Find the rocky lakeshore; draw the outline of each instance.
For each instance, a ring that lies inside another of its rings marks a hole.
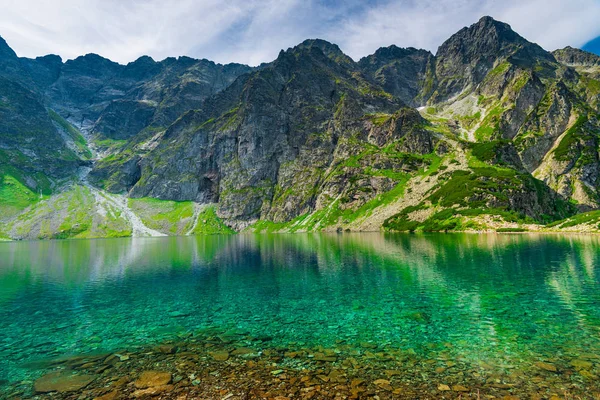
[[[4,385],[2,398],[21,399],[94,399],[98,400],[141,399],[356,399],[362,398],[385,399],[455,399],[459,398],[496,399],[599,399],[600,393],[597,376],[600,372],[600,357],[595,354],[581,354],[574,358],[567,354],[524,361],[522,365],[492,365],[481,362],[476,365],[452,354],[452,344],[425,344],[423,349],[406,349],[383,347],[371,342],[351,344],[341,340],[333,347],[304,347],[299,342],[280,347],[271,337],[253,337],[244,332],[224,332],[212,328],[200,332],[179,335],[178,339],[135,350],[71,356],[29,363],[29,367],[39,378]]]

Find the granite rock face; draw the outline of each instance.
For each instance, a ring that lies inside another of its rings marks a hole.
[[[401,48],[393,45],[388,47],[379,49],[372,55],[362,58],[359,62],[359,67],[373,78],[385,91],[394,95],[410,106],[418,106],[422,100],[422,95],[431,89],[426,86],[433,84],[431,79],[435,66],[435,58],[429,51],[412,48]]]
[[[495,20],[490,17],[483,17],[476,24],[462,29],[441,45],[436,54],[435,79],[435,89],[428,101],[434,103],[445,101],[459,94],[467,88],[473,88],[484,80],[499,59],[510,58],[513,63],[527,68],[535,66],[536,61],[544,62],[554,62],[554,57],[536,44],[529,42],[512,30],[509,25]]]
[[[74,142],[77,138],[67,134],[61,124],[60,117],[49,113],[45,106],[45,98],[33,89],[35,85],[17,56],[0,37],[0,173],[11,175],[36,192],[49,193],[55,185],[55,181],[66,178],[74,174],[78,166],[85,162],[74,147]]]
[[[415,152],[431,153],[433,139],[419,127],[425,122],[416,111],[405,108],[403,103],[371,83],[360,71],[358,65],[345,56],[336,46],[314,39],[281,53],[273,63],[243,78],[205,104],[205,109],[187,113],[165,132],[159,145],[141,161],[141,177],[131,190],[131,196],[219,203],[219,216],[240,230],[258,219],[285,221],[315,210],[325,198],[353,195],[355,190],[349,182],[354,174],[342,165],[345,161],[363,151],[365,146],[372,145],[382,147],[411,133],[419,132],[427,138],[422,142],[411,143]],[[379,113],[389,117],[388,129],[373,129],[371,119]],[[369,181],[361,185],[374,195],[378,192]]]

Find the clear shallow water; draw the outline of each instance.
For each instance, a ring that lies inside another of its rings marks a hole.
[[[171,337],[212,327],[271,339],[270,344],[279,345],[333,346],[339,339],[355,345],[370,341],[384,347],[404,349],[426,359],[444,353],[446,357],[489,368],[530,368],[535,361],[563,362],[600,353],[600,236],[504,235],[392,235],[374,234],[323,234],[257,235],[89,240],[0,243],[0,385],[30,379],[42,373],[30,367],[31,362],[68,355],[139,348]]]

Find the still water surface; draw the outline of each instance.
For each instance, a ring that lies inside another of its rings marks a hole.
[[[440,348],[465,362],[495,368],[529,368],[537,361],[561,362],[600,354],[600,236],[510,235],[423,235],[366,233],[362,234],[321,234],[253,235],[53,241],[0,243],[0,386],[36,377],[43,372],[31,368],[30,362],[54,357],[99,351],[132,350],[179,335],[211,327],[266,337],[275,345],[331,346],[342,340],[352,345],[366,342],[409,351],[424,358]]]

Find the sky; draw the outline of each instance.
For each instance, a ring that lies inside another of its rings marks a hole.
[[[280,50],[292,47],[308,38],[320,38],[338,44],[343,51],[356,60],[374,52],[377,48],[393,44],[402,47],[426,48],[434,53],[440,44],[458,30],[475,22],[485,14],[508,23],[521,35],[549,50],[570,46],[580,47],[600,35],[600,0],[304,0],[55,0],[51,1],[29,0],[0,0],[0,34],[19,56],[32,57],[53,53],[69,59],[88,53],[96,53],[121,63],[130,62],[142,55],[149,55],[158,61],[170,56],[184,55],[196,58],[205,58],[221,63],[236,62],[255,65],[275,59]]]

